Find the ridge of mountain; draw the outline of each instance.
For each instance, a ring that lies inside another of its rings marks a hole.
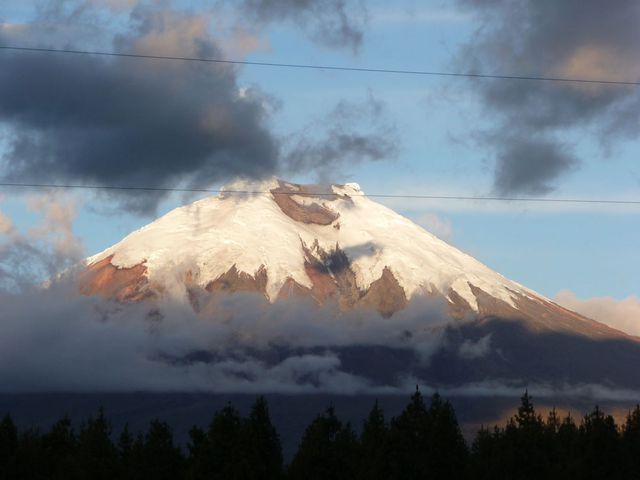
[[[161,297],[191,304],[197,311],[203,298],[220,293],[256,292],[272,303],[298,297],[310,297],[320,305],[334,300],[343,311],[358,307],[372,308],[388,318],[422,295],[445,300],[448,315],[454,319],[468,316],[520,320],[533,330],[574,332],[594,338],[631,337],[559,306],[543,296],[503,276],[399,214],[367,197],[357,184],[321,186],[294,184],[273,178],[259,182],[239,182],[229,185],[216,197],[208,197],[174,210],[127,236],[120,242],[89,258],[79,280],[81,292],[88,295],[97,294],[123,301],[134,301]]]

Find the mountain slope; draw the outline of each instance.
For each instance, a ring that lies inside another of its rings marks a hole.
[[[542,296],[506,278],[398,214],[366,197],[357,184],[333,185],[328,187],[296,185],[273,179],[257,184],[238,183],[227,187],[225,193],[178,208],[128,236],[120,242],[87,260],[87,268],[79,280],[84,294],[99,294],[122,300],[136,300],[160,296],[179,301],[189,301],[197,308],[199,298],[221,292],[258,292],[271,302],[297,296],[309,296],[319,303],[335,301],[344,311],[359,306],[372,307],[387,318],[421,295],[446,300],[450,316],[460,318],[468,315],[485,318],[519,319],[534,331],[565,331],[597,338],[617,337],[621,333],[560,307]]]

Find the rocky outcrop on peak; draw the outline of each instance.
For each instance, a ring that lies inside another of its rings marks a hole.
[[[385,268],[380,278],[364,289],[358,286],[355,273],[346,254],[336,245],[335,249],[328,252],[321,249],[316,243],[310,247],[303,245],[305,256],[305,270],[312,284],[311,288],[301,285],[289,278],[280,291],[278,298],[289,298],[293,296],[309,296],[320,304],[330,301],[335,301],[341,310],[345,311],[360,306],[372,308],[385,317],[389,317],[398,311],[406,307],[408,300],[403,289],[389,267]]]
[[[338,291],[338,286],[328,267],[319,259],[314,256],[309,249],[303,245],[303,249],[305,254],[304,264],[305,272],[312,284],[310,291],[311,296],[319,303],[323,303],[327,300],[335,295]]]
[[[362,298],[361,303],[371,307],[378,311],[383,317],[387,318],[391,317],[394,313],[405,308],[408,302],[404,290],[395,277],[389,267],[385,267],[381,277],[372,283]]]
[[[239,292],[259,292],[266,296],[267,272],[263,265],[252,275],[248,273],[239,271],[234,264],[229,270],[217,278],[206,285],[205,290],[211,293],[218,292],[232,293]]]
[[[316,243],[310,246],[303,245],[305,270],[311,285],[303,285],[290,278],[285,281],[277,295],[277,300],[309,298],[321,305],[333,302],[344,312],[360,307],[373,309],[386,318],[407,307],[410,301],[390,266],[384,268],[381,276],[366,287],[359,286],[352,265],[344,251],[337,245],[330,251],[324,250]],[[453,289],[446,294],[448,314],[454,319],[467,318],[471,315],[482,322],[498,319],[517,322],[533,333],[556,332],[581,335],[593,339],[604,339],[626,337],[637,343],[637,338],[626,335],[605,325],[577,314],[541,297],[513,292],[513,305],[492,296],[480,288],[469,284],[471,290],[477,301],[477,312]],[[117,267],[112,264],[113,255],[89,265],[79,274],[78,281],[80,292],[85,295],[96,295],[122,302],[135,301],[155,298],[163,295],[163,286],[150,284],[146,275],[147,269],[143,263],[130,267]],[[201,311],[202,305],[214,305],[209,301],[219,293],[232,294],[238,292],[258,293],[269,301],[267,292],[268,272],[263,264],[255,273],[242,272],[234,264],[230,269],[205,285],[198,283],[198,275],[189,270],[185,275],[184,285],[190,302],[195,311]],[[425,294],[433,298],[446,296],[436,290]]]
[[[518,323],[532,332],[568,332],[597,339],[622,334],[559,306],[523,286],[504,277],[448,243],[442,241],[406,218],[366,196],[356,184],[332,185],[301,185],[270,178],[258,184],[232,186],[218,197],[209,197],[175,209],[129,235],[121,241],[87,260],[86,268],[79,274],[79,290],[86,295],[99,295],[119,301],[141,300],[154,297],[192,303],[195,312],[221,305],[222,294],[257,293],[268,303],[294,298],[308,298],[320,305],[335,304],[342,312],[362,307],[390,317],[419,298],[433,299],[445,306],[444,317],[452,322],[497,319]]]
[[[448,312],[451,317],[455,319],[462,319],[472,311],[470,304],[459,294],[454,290],[450,288],[447,294],[448,306]]]
[[[284,214],[296,221],[309,224],[325,225],[329,225],[339,218],[339,214],[315,200],[319,200],[316,192],[311,191],[309,186],[288,184],[284,182],[279,182],[279,186],[270,190],[274,200]],[[339,197],[336,194],[323,195],[322,199],[334,199]],[[300,202],[296,200],[296,196],[308,200],[304,202]]]

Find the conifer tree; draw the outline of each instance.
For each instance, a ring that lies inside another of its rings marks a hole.
[[[514,478],[531,479],[544,478],[548,476],[551,468],[550,459],[550,453],[548,447],[545,443],[545,427],[541,416],[536,413],[530,394],[526,390],[521,399],[521,403],[514,417],[507,423],[502,440],[504,466],[506,473]]]
[[[391,420],[389,435],[391,460],[390,464],[391,478],[403,478],[408,480],[426,478],[429,474],[429,462],[427,457],[430,446],[430,438],[429,434],[430,424],[428,412],[422,396],[417,386],[416,391],[411,397],[409,402],[401,414]]]
[[[545,422],[544,427],[546,434],[552,439],[558,432],[562,422],[558,415],[555,406],[549,413]]]
[[[622,438],[624,453],[629,460],[628,468],[629,478],[640,479],[640,405],[637,405],[628,415],[622,431]]]
[[[9,415],[6,415],[0,422],[0,479],[10,479],[16,475],[16,457],[19,443],[18,440],[18,429]]]
[[[17,480],[30,480],[35,479],[50,478],[46,469],[44,458],[43,438],[39,430],[35,429],[28,429],[19,434],[18,450],[16,457],[16,473],[14,478]]]
[[[173,480],[180,479],[184,461],[181,450],[174,443],[172,431],[168,424],[159,420],[153,420],[150,424],[142,445],[137,469],[141,478],[157,480]],[[138,441],[134,443],[134,450],[141,448]]]
[[[578,428],[570,413],[562,420],[557,432],[558,443],[564,446],[563,457],[577,451],[578,437]]]
[[[580,460],[581,470],[580,477],[587,479],[600,479],[604,478],[612,480],[624,478],[624,458],[622,454],[622,447],[619,434],[613,417],[605,414],[597,405],[594,410],[584,417],[579,429],[581,456]]]
[[[357,445],[357,438],[349,424],[343,425],[336,416],[333,407],[329,407],[324,414],[315,418],[305,431],[297,452],[289,468],[289,478],[296,480],[332,480],[351,479],[355,478]]]
[[[133,473],[134,469],[134,438],[131,432],[130,432],[128,424],[125,425],[119,437],[117,445],[117,451],[119,478],[126,480],[135,478]]]
[[[242,442],[244,453],[245,478],[250,479],[260,478],[266,480],[282,478],[283,472],[283,464],[282,449],[279,436],[271,421],[267,402],[265,398],[260,395],[254,403],[248,418],[244,423],[242,431]]]
[[[431,399],[431,404],[427,413],[429,418],[429,426],[428,437],[429,449],[426,453],[430,472],[430,478],[439,479],[462,478],[465,474],[467,469],[468,451],[453,408],[449,402],[442,399],[442,397],[436,392]]]
[[[389,449],[388,428],[385,421],[383,412],[376,401],[374,405],[364,422],[360,440],[358,460],[358,478],[375,480],[389,478],[390,473],[389,458]]]
[[[100,408],[98,414],[95,418],[91,417],[81,425],[78,435],[75,457],[78,467],[80,475],[85,478],[110,480],[116,477],[118,461],[116,449],[111,440],[111,426],[105,416],[102,408]]]
[[[557,472],[565,459],[560,456],[560,446],[557,441],[558,433],[562,422],[554,406],[549,412],[546,420],[543,426],[543,444],[547,452],[547,456],[549,468],[548,474],[550,480],[557,478]]]
[[[244,466],[242,435],[242,420],[237,410],[229,404],[215,414],[207,433],[207,449],[205,465],[205,469],[212,478],[227,479],[231,480],[242,478]]]
[[[514,418],[516,424],[519,430],[529,433],[538,433],[542,431],[543,427],[543,422],[541,416],[536,413],[531,397],[526,390],[524,394],[521,398],[521,403]]]
[[[76,437],[69,417],[65,416],[53,425],[50,431],[45,434],[42,438],[42,467],[45,472],[48,479],[55,480],[68,480],[80,478],[75,460],[76,451]]]
[[[550,468],[549,478],[554,479],[560,479],[573,478],[578,475],[580,464],[578,438],[578,429],[569,412],[561,421],[554,408],[550,414],[545,426],[546,430],[545,438],[550,452],[549,456]]]
[[[502,447],[502,438],[500,429],[496,426],[493,430],[483,427],[478,432],[472,444],[470,469],[472,476],[475,480],[491,480],[505,478],[504,471],[504,463],[502,459],[503,452]]]
[[[199,480],[209,478],[213,475],[211,465],[211,459],[209,458],[210,448],[206,432],[199,427],[195,426],[189,432],[190,439],[187,445],[188,453],[186,478],[189,480]]]
[[[125,479],[137,480],[145,477],[147,457],[145,450],[145,435],[139,433],[134,437],[129,456],[129,465],[125,472]]]

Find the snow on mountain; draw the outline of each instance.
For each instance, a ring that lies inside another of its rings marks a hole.
[[[157,299],[180,303],[217,327],[231,328],[232,348],[249,347],[248,355],[266,363],[283,355],[318,354],[317,348],[330,348],[336,365],[377,385],[394,385],[409,377],[439,385],[458,385],[495,379],[521,385],[527,382],[563,386],[568,381],[584,384],[613,384],[629,388],[640,387],[636,371],[623,365],[637,365],[640,360],[640,338],[632,337],[562,307],[499,274],[400,215],[365,196],[357,184],[322,186],[293,184],[274,179],[255,183],[241,182],[230,185],[220,194],[176,209],[124,238],[121,242],[92,257],[78,275],[80,292],[128,302],[149,299],[152,316],[165,306]],[[213,350],[197,348],[185,357],[165,357],[180,363],[216,364],[223,341],[218,337],[211,339]],[[258,336],[270,346],[272,338],[279,349],[276,353],[253,349],[251,339]],[[305,299],[289,310],[287,300],[298,297]],[[245,324],[244,307],[254,323]],[[250,296],[232,297],[238,292],[251,292]],[[323,308],[310,308],[309,298]]]
[[[475,259],[436,237],[411,221],[367,197],[356,183],[325,187],[296,185],[272,179],[260,183],[238,182],[225,188],[226,192],[176,209],[129,235],[120,242],[87,260],[91,266],[109,258],[111,264],[119,269],[131,269],[142,265],[147,282],[173,298],[185,298],[185,274],[203,289],[234,268],[255,278],[263,269],[266,274],[265,295],[274,302],[288,281],[311,290],[314,285],[308,269],[309,255],[319,258],[320,253],[341,251],[346,255],[358,288],[364,292],[389,269],[408,298],[422,294],[441,294],[450,299],[456,294],[478,312],[478,303],[472,285],[515,308],[515,296],[541,297],[533,292],[493,271]],[[332,257],[326,255],[322,262],[332,275]]]

